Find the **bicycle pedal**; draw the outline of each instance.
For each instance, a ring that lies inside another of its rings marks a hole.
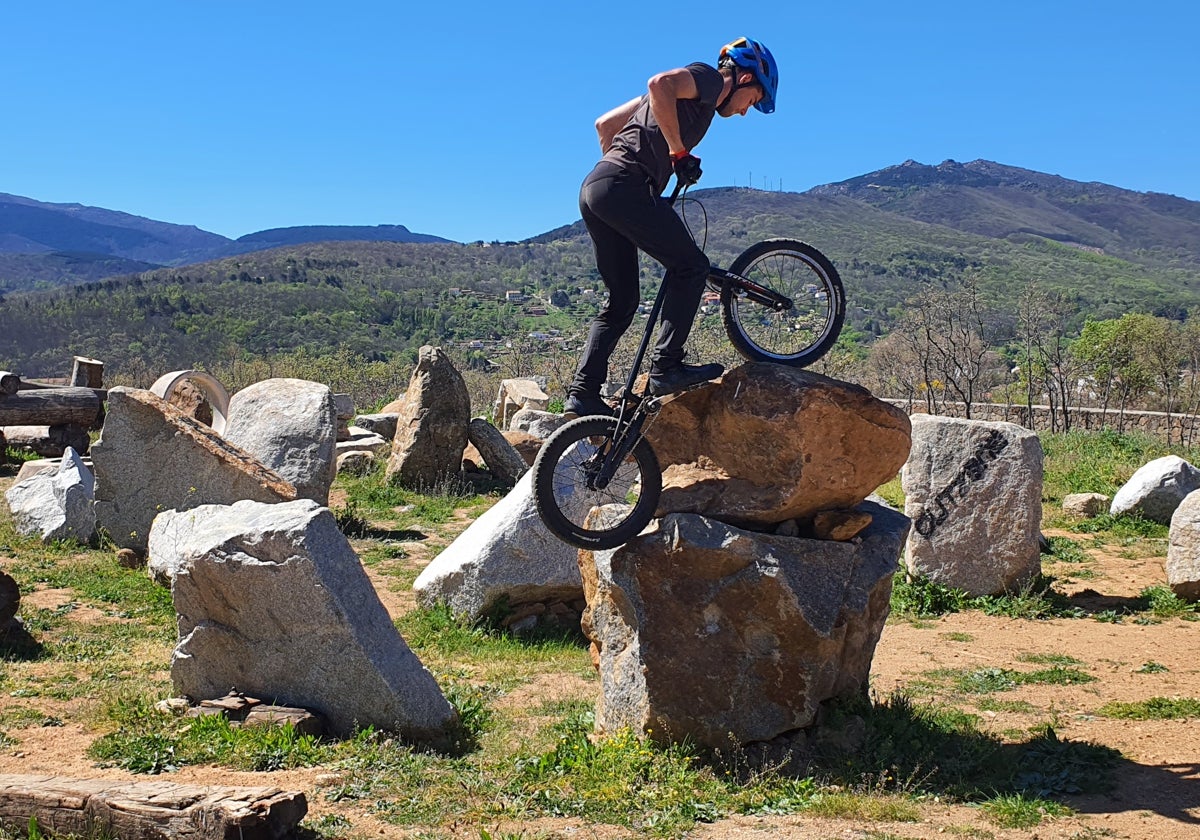
[[[675,400],[688,393],[709,387],[717,384],[714,380],[710,380],[691,385],[670,393],[656,396],[650,398],[647,405],[648,412],[654,412],[660,409],[664,405]]]

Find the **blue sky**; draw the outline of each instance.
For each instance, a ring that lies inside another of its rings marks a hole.
[[[719,45],[743,33],[766,42],[780,63],[781,81],[776,114],[717,119],[698,151],[705,169],[701,186],[734,185],[800,191],[913,159],[925,163],[982,158],[1077,179],[1200,200],[1200,7],[1185,0],[975,3],[941,2],[740,3],[454,2],[246,2],[163,0],[106,2],[6,3],[0,17],[0,192],[104,207],[236,237],[266,228],[311,224],[396,224],[462,241],[523,239],[577,219],[577,188],[599,153],[592,122],[600,113],[641,93],[650,74],[696,60],[714,62]]]

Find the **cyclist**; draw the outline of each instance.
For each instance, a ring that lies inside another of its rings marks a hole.
[[[741,37],[721,49],[717,69],[700,62],[654,75],[649,81],[647,93],[605,113],[595,123],[603,156],[582,184],[579,201],[582,216],[593,242],[597,267],[610,294],[606,306],[593,321],[575,378],[569,387],[563,413],[576,416],[614,413],[600,398],[600,386],[606,381],[609,359],[617,343],[633,321],[640,299],[638,252],[639,248],[664,266],[666,290],[661,313],[661,326],[652,357],[648,387],[652,396],[666,394],[716,378],[724,371],[722,364],[684,365],[684,346],[697,311],[709,269],[708,260],[668,202],[660,197],[673,173],[684,186],[696,183],[701,175],[700,159],[691,153],[707,132],[713,116],[745,115],[750,106],[768,115],[774,111],[779,72],[771,53],[758,41]]]

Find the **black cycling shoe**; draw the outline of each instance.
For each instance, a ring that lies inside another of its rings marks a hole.
[[[614,416],[615,412],[613,408],[597,396],[569,394],[564,404],[564,417],[571,418],[586,416]]]
[[[716,363],[700,365],[689,365],[681,363],[664,371],[651,370],[648,382],[648,391],[653,396],[662,396],[705,383],[722,375],[724,371],[723,365]]]

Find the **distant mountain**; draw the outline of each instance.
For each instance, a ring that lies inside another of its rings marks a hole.
[[[0,292],[84,282],[164,266],[182,266],[238,254],[282,246],[325,241],[448,242],[443,238],[412,232],[402,225],[356,226],[308,226],[267,230],[245,236],[235,240],[191,226],[160,222],[122,212],[76,204],[53,204],[0,192]]]
[[[1105,254],[1161,265],[1188,263],[1200,266],[1200,203],[1165,194],[1136,192],[1096,182],[1082,182],[983,160],[961,163],[949,160],[935,166],[910,161],[838,183],[817,187],[809,191],[811,195],[848,197],[901,216],[991,238],[1019,240],[1030,235]]]
[[[270,229],[246,235],[236,240],[237,245],[251,245],[253,250],[326,241],[351,241],[425,243],[435,242],[446,243],[452,240],[426,234],[413,233],[404,225],[378,225],[374,226],[304,226]]]

